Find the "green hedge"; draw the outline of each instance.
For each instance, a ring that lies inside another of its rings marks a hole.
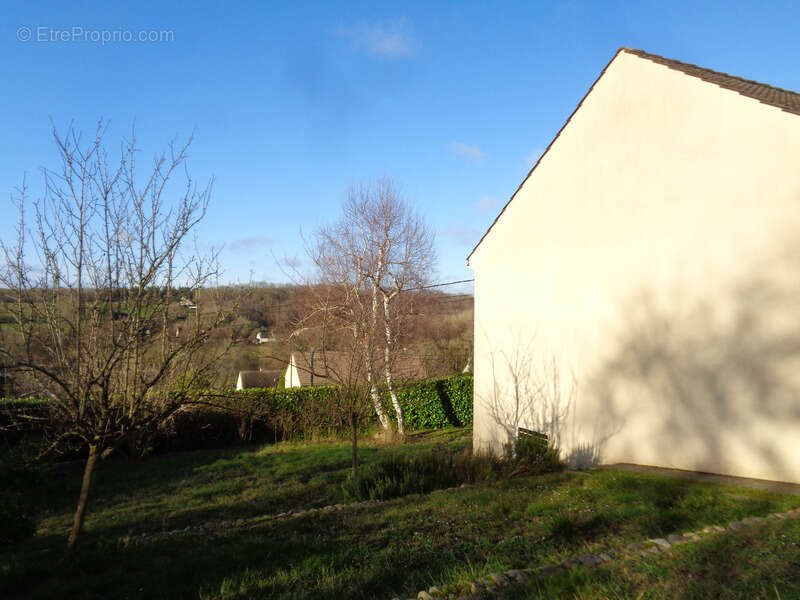
[[[270,423],[280,434],[281,438],[293,438],[299,435],[305,436],[346,434],[348,424],[332,404],[334,387],[313,387],[284,389],[268,388],[250,389],[232,393],[226,404],[240,414],[249,413],[254,420]],[[473,406],[472,396],[473,384],[472,377],[468,375],[455,375],[450,377],[416,381],[399,386],[397,394],[405,415],[407,428],[411,430],[471,425]],[[385,390],[382,394],[387,415],[395,415]],[[374,424],[374,415],[370,412],[371,418],[367,426]]]
[[[221,447],[243,442],[267,442],[292,439],[307,439],[346,437],[349,433],[348,417],[336,408],[335,387],[309,387],[305,388],[259,388],[240,391],[218,390],[202,404],[194,405],[175,414],[157,432],[145,439],[136,441],[129,450],[133,455],[151,451],[156,453],[204,448]],[[472,376],[456,375],[449,377],[412,382],[398,387],[398,398],[406,416],[406,426],[409,430],[471,425],[472,421]],[[43,410],[46,404],[30,400],[0,402],[0,432],[17,411]],[[0,446],[11,447],[25,441],[33,442],[43,434],[33,427],[0,435]],[[367,421],[361,424],[363,433],[376,425],[374,411],[369,410]],[[384,389],[383,397],[387,414],[395,415]]]
[[[407,384],[398,391],[398,398],[404,411],[407,427],[411,429],[444,428],[450,426],[464,426],[472,424],[473,414],[473,381],[471,376],[458,375],[449,377],[419,381]]]
[[[455,375],[450,377],[416,381],[401,385],[397,391],[399,400],[404,412],[408,429],[441,428],[452,426],[463,426],[472,424],[473,404],[473,381],[470,375]],[[236,395],[245,396],[262,403],[261,410],[268,410],[277,414],[287,409],[294,414],[296,419],[302,419],[302,413],[310,407],[315,411],[317,419],[330,420],[331,416],[326,409],[334,388],[330,387],[280,389],[270,388],[252,389],[236,392]],[[383,390],[384,407],[388,414],[394,414],[387,395]],[[330,426],[339,426],[333,419]]]
[[[230,414],[239,420],[242,440],[262,441],[265,435],[275,440],[290,439],[313,439],[319,437],[346,436],[349,429],[348,417],[341,412],[335,404],[336,400],[335,388],[331,386],[301,388],[255,388],[239,391],[230,390],[222,392],[218,401],[219,410]]]

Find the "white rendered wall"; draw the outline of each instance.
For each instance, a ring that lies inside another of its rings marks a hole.
[[[557,436],[566,456],[606,463],[627,462],[800,482],[800,245],[793,242],[800,237],[800,117],[623,51],[618,55],[468,262],[475,273],[475,447],[501,449],[507,430],[548,420],[515,408],[514,383],[552,403],[572,401],[569,417],[557,420]],[[549,381],[549,392],[538,384]]]

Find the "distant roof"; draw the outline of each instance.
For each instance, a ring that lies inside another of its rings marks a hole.
[[[283,374],[284,370],[261,370],[257,371],[240,371],[239,376],[241,379],[243,388],[258,388],[273,387],[277,385]]]
[[[697,66],[629,47],[620,47],[581,100],[564,124],[539,158],[517,189],[467,257],[467,261],[484,240],[524,184],[534,171],[565,128],[611,64],[622,51],[681,72],[755,100],[793,114],[800,115],[800,93]]]
[[[325,353],[315,352],[313,356],[313,386],[336,385],[348,379],[352,370],[353,375],[362,380],[365,378],[364,369],[359,365],[350,365],[353,358],[352,353],[336,351],[326,351]],[[400,353],[393,360],[392,376],[397,382],[425,378],[425,372],[419,358],[408,353]],[[311,375],[312,371],[311,362],[312,357],[311,353],[294,352],[293,355],[301,386],[305,387],[311,385]],[[383,380],[382,371],[378,379]]]

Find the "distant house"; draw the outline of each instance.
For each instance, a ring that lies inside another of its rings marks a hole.
[[[181,297],[179,304],[185,308],[189,310],[196,310],[196,304],[191,300],[185,297]]]
[[[239,372],[237,380],[236,389],[241,390],[251,388],[261,388],[276,387],[279,383],[284,372],[283,370],[250,370]]]
[[[619,49],[467,259],[475,274],[474,449],[501,451],[504,445],[529,429],[549,435],[573,464],[630,463],[800,483],[800,165],[800,94],[634,49]]]
[[[255,337],[256,339],[256,343],[258,344],[270,342],[275,340],[275,339],[271,332],[262,330],[257,333]]]
[[[290,360],[285,375],[285,388],[330,385],[335,385],[348,380],[351,372],[363,379],[365,370],[358,365],[351,364],[353,358],[350,353],[334,351],[311,351],[307,353],[294,351],[290,355]],[[398,383],[404,381],[425,378],[425,372],[422,364],[417,357],[408,353],[398,355],[394,362],[393,369],[393,377]],[[383,382],[382,371],[378,374],[379,380]]]

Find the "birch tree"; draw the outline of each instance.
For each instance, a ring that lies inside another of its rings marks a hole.
[[[312,255],[325,280],[351,286],[353,301],[367,308],[358,312],[367,318],[360,326],[365,348],[370,349],[362,357],[375,411],[383,428],[388,431],[391,426],[383,407],[379,386],[385,386],[395,413],[398,434],[405,435],[405,419],[396,392],[396,362],[414,298],[404,292],[422,287],[429,279],[435,266],[434,234],[412,207],[402,198],[391,180],[384,178],[372,185],[351,186],[344,204],[342,218],[334,224],[319,230]]]
[[[203,303],[195,303],[193,323],[180,338],[168,334],[180,308],[173,295],[177,285],[195,295],[218,275],[215,252],[200,254],[189,239],[207,210],[213,184],[198,186],[185,169],[190,142],[172,145],[142,170],[138,164],[140,152],[134,135],[124,140],[117,158],[111,158],[103,142],[107,127],[101,122],[86,142],[72,126],[62,136],[53,127],[53,137],[60,160],[56,169],[43,169],[43,196],[31,203],[24,183],[16,198],[20,216],[15,240],[0,243],[0,286],[7,289],[15,324],[9,343],[0,347],[0,359],[45,401],[41,416],[52,436],[42,454],[56,450],[65,442],[83,446],[88,452],[67,549],[72,554],[82,531],[96,466],[122,445],[144,443],[149,435],[170,416],[193,401],[198,382],[211,379],[216,358],[203,347],[213,331],[229,319],[220,312],[203,313]]]

